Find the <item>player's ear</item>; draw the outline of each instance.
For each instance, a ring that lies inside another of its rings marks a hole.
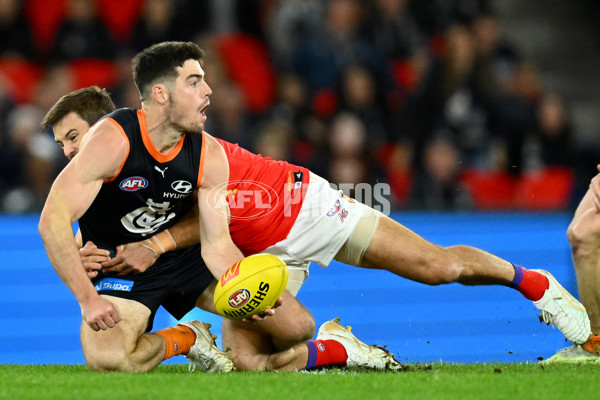
[[[152,87],[152,94],[155,101],[160,104],[165,104],[169,101],[170,97],[169,92],[166,86],[162,84],[157,84]]]

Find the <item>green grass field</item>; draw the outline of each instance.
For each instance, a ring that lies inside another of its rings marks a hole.
[[[449,399],[505,399],[509,400],[590,399],[598,398],[600,391],[600,365],[555,365],[542,367],[538,364],[441,364],[411,365],[407,372],[384,373],[340,370],[319,371],[310,373],[240,372],[225,374],[215,374],[189,373],[185,364],[159,366],[155,371],[143,374],[115,373],[92,373],[85,366],[57,365],[0,365],[0,399],[80,399],[84,400],[101,399],[242,399],[246,400],[279,399],[421,399],[426,400]]]

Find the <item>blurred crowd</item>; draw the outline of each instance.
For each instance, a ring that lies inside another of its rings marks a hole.
[[[108,89],[118,107],[140,107],[139,96],[131,79],[130,61],[135,53],[154,43],[166,40],[192,40],[206,51],[204,70],[213,92],[205,130],[268,157],[303,165],[334,183],[389,183],[389,200],[395,209],[454,210],[487,209],[563,209],[571,205],[581,184],[580,161],[568,107],[559,94],[546,91],[534,63],[505,37],[491,0],[100,0],[0,0],[0,212],[34,212],[41,208],[54,178],[67,161],[49,133],[40,131],[39,124],[46,111],[64,93],[93,83]]]

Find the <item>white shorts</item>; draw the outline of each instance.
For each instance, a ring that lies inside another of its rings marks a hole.
[[[287,265],[290,272],[290,277],[287,289],[295,295],[303,282],[308,276],[308,270],[310,262],[315,262],[323,267],[327,266],[349,238],[363,214],[373,209],[355,200],[343,195],[342,191],[332,189],[328,181],[312,173],[305,198],[298,216],[286,239],[279,242],[262,251],[280,257]]]

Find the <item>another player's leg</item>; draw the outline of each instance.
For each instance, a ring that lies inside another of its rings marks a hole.
[[[347,357],[346,365],[352,367],[364,368],[378,370],[403,370],[404,366],[397,361],[392,354],[380,346],[374,345],[367,345],[354,336],[351,332],[351,326],[344,327],[339,322],[339,317],[325,323],[320,327],[315,344],[315,352],[320,351],[318,342],[329,341],[339,342],[343,346],[346,351]]]
[[[240,325],[234,321],[227,320],[223,324],[228,324],[229,338],[233,335],[237,340],[235,345],[244,351],[237,351],[236,364],[240,369],[292,371],[336,366],[337,367],[351,367],[375,370],[402,370],[403,366],[395,360],[392,354],[378,346],[367,345],[359,340],[350,332],[350,328],[341,326],[337,318],[323,324],[320,329],[316,340],[310,340],[279,351],[274,351],[268,335],[248,327]]]
[[[546,321],[553,324],[572,342],[581,344],[587,341],[590,336],[590,322],[583,306],[574,298],[546,271],[528,270],[514,265],[494,255],[470,246],[459,245],[444,248],[429,242],[400,224],[385,216],[381,216],[378,226],[360,264],[361,267],[385,269],[398,275],[423,283],[433,285],[456,282],[467,285],[486,285],[497,284],[513,287],[533,302],[542,312]]]
[[[351,332],[350,327],[345,327],[339,324],[339,318],[335,319],[324,323],[320,328],[316,339],[305,343],[299,344],[288,350],[274,354],[269,359],[268,369],[283,370],[293,370],[323,368],[335,366],[340,367],[348,367],[380,371],[384,370],[399,371],[405,367],[397,361],[391,353],[379,346],[366,344],[354,336]]]
[[[255,328],[247,324],[245,325],[241,322],[223,319],[223,347],[226,352],[232,356],[235,365],[238,370],[252,370],[261,371],[270,369],[274,369],[286,371],[302,369],[306,364],[302,362],[302,357],[295,345],[283,351],[274,350],[270,335]],[[272,356],[278,354],[285,354],[285,358],[274,366]]]
[[[261,321],[246,322],[223,319],[223,329],[222,333],[223,349],[232,357],[237,368],[243,370],[257,370],[272,369],[270,359],[273,354],[291,349],[296,345],[311,339],[315,332],[315,323],[312,315],[296,298],[287,291],[283,294],[283,304],[275,310],[275,314]],[[300,369],[296,366],[295,364],[289,369]]]
[[[595,206],[592,199],[592,194],[589,190],[578,206],[573,219],[568,229],[567,234],[571,246],[580,297],[582,302],[585,306],[590,319],[592,335],[582,346],[576,345],[560,350],[552,357],[544,361],[543,363],[600,362],[600,228],[600,214],[596,212]]]
[[[122,319],[114,328],[94,332],[87,324],[82,324],[81,337],[82,347],[87,364],[94,371],[114,371],[145,372],[153,369],[164,360],[179,355],[185,355],[196,347],[200,347],[208,352],[213,351],[214,341],[207,327],[203,325],[200,331],[187,326],[181,325],[152,333],[145,333],[152,312],[144,305],[136,301],[106,295],[119,309]],[[219,351],[214,357],[229,361],[217,364],[222,366],[217,372],[226,372],[232,370],[233,364],[225,354]],[[210,342],[204,339],[208,335]],[[215,372],[214,368],[206,370]]]
[[[291,268],[287,289],[283,296],[283,304],[276,311],[275,315],[264,320],[250,323],[223,319],[223,347],[234,360],[237,368],[245,370],[277,370],[288,371],[330,366],[354,366],[373,369],[397,369],[398,364],[388,352],[376,346],[370,346],[361,342],[351,334],[349,328],[344,328],[335,320],[324,324],[319,330],[319,335],[315,341],[311,341],[315,330],[315,323],[312,315],[295,297],[306,277],[304,268]],[[329,334],[333,337],[323,337]]]

